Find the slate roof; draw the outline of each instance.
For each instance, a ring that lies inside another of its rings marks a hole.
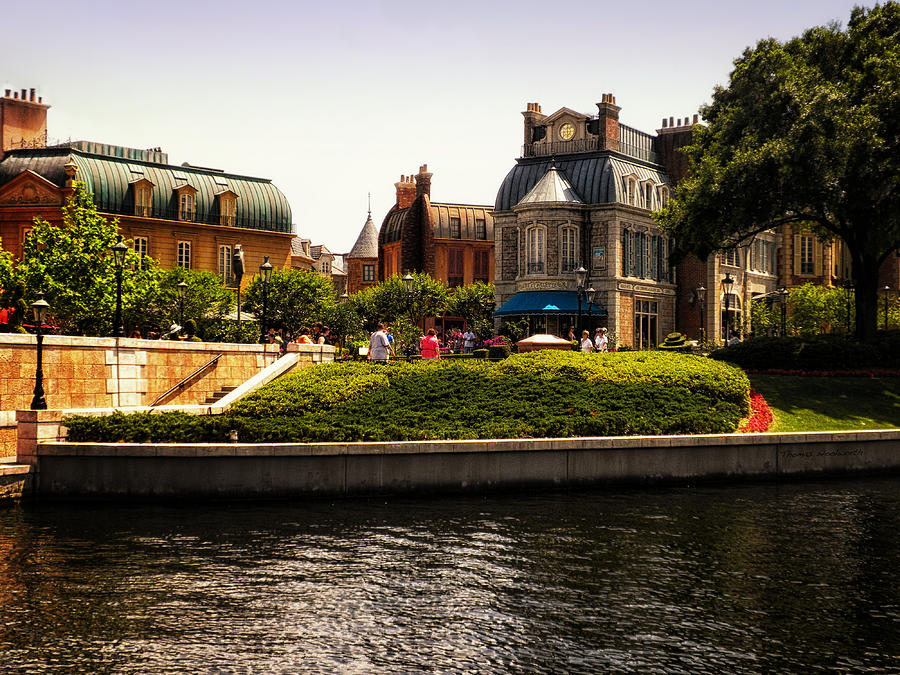
[[[141,178],[153,184],[151,217],[177,220],[177,205],[174,189],[187,184],[196,190],[194,222],[220,224],[217,195],[227,190],[237,194],[235,227],[281,232],[291,232],[291,208],[284,194],[267,179],[246,176],[188,165],[177,166],[158,162],[168,157],[163,153],[136,150],[87,142],[76,142],[48,148],[11,150],[0,164],[0,186],[30,169],[61,188],[66,179],[64,165],[73,161],[78,168],[76,179],[85,183],[100,211],[116,214],[134,215],[134,195],[130,185]]]
[[[494,224],[493,211],[490,206],[431,202],[430,207],[430,214],[435,239],[458,239],[482,241],[494,241]],[[408,208],[390,211],[383,224],[382,240],[386,243],[400,240],[402,224],[409,210]],[[451,218],[458,218],[460,222],[460,232],[458,238],[451,230]],[[485,226],[484,237],[478,237],[477,221],[483,221]]]
[[[345,256],[348,258],[378,258],[378,231],[369,212],[367,219],[357,239],[350,252]]]
[[[527,194],[517,204],[544,203],[558,203],[562,202],[571,203],[582,203],[572,186],[559,171],[554,164],[549,169]]]
[[[576,155],[553,159],[549,157],[520,159],[503,181],[498,191],[494,211],[505,211],[520,203],[528,194],[554,166],[582,201],[587,204],[614,203],[626,203],[624,176],[635,174],[639,180],[651,180],[662,185],[670,183],[661,166],[642,162],[617,153],[604,152]]]

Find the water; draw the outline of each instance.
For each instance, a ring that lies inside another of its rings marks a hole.
[[[900,672],[900,479],[793,485],[757,485],[612,492],[608,490],[472,497],[150,507],[18,507],[0,511],[0,673],[645,673]]]

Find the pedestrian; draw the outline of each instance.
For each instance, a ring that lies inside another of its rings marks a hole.
[[[426,336],[422,337],[419,343],[421,357],[424,359],[436,359],[440,358],[440,345],[437,339],[435,330],[431,327],[428,331]]]
[[[328,326],[322,326],[321,331],[315,343],[322,345],[331,344],[330,334],[330,330]]]
[[[580,351],[587,353],[594,351],[594,346],[591,340],[590,335],[588,330],[583,330],[580,345]]]
[[[472,332],[471,328],[467,328],[466,332],[462,335],[463,343],[463,353],[471,353],[474,351],[474,347],[477,336]]]
[[[608,352],[608,343],[607,330],[604,326],[596,329],[595,340],[594,338],[595,350],[598,352]]]
[[[313,344],[313,341],[310,336],[310,329],[306,327],[302,327],[296,340],[298,344]]]
[[[375,332],[370,337],[368,359],[377,363],[387,363],[391,356],[395,355],[391,342],[388,338],[388,334],[384,323],[379,323]]]
[[[567,341],[575,343],[574,342],[576,341],[575,330],[574,332],[574,327],[570,327],[568,331]]]

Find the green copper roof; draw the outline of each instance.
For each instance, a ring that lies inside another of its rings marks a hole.
[[[63,166],[71,160],[78,168],[76,180],[83,181],[101,211],[117,214],[135,215],[133,183],[142,179],[152,183],[152,205],[149,217],[178,220],[178,194],[174,189],[187,185],[196,190],[193,222],[221,224],[217,195],[229,190],[237,195],[234,227],[281,232],[291,232],[291,212],[289,203],[283,193],[267,179],[251,177],[185,165],[176,166],[143,160],[137,153],[102,154],[84,151],[83,147],[101,151],[106,145],[75,143],[69,145],[50,148],[11,151],[0,164],[0,186],[26,170],[35,172],[60,187],[64,185],[66,178]],[[161,155],[153,152],[150,157],[156,160]]]

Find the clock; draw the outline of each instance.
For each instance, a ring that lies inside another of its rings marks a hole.
[[[575,127],[570,123],[565,123],[560,127],[559,131],[559,135],[562,140],[566,141],[570,140],[574,137],[575,131]]]

